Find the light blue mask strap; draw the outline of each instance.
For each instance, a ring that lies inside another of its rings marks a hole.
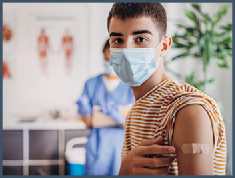
[[[156,66],[157,66],[157,69],[159,64],[159,63],[161,59],[161,57],[159,57],[159,60]]]
[[[164,39],[164,36],[163,38],[159,44],[154,50],[154,51],[160,46]]]

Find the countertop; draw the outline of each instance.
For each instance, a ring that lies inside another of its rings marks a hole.
[[[15,118],[9,118],[7,119],[3,119],[3,130],[20,130],[24,129],[33,130],[54,130],[79,129],[86,129],[86,126],[83,121],[79,120],[65,120],[61,118],[53,119],[42,118],[34,119],[24,119],[22,123],[22,120]]]

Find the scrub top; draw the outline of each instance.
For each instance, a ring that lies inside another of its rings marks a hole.
[[[88,137],[88,141],[86,145],[86,156],[85,171],[85,175],[117,175],[121,164],[121,155],[122,147],[124,140],[124,128],[117,126],[109,126],[111,127],[92,128],[90,133]],[[133,104],[135,100],[131,87],[127,84],[121,81],[117,87],[109,93],[104,83],[103,74],[97,76],[86,81],[85,86],[83,92],[81,96],[77,102],[79,108],[78,110],[78,114],[88,116],[92,116],[92,108],[95,106],[99,106],[102,108],[102,112],[109,116],[118,124],[122,124],[125,120],[125,118],[119,106],[124,106],[129,104]]]

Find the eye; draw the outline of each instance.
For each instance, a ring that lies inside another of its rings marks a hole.
[[[135,41],[138,42],[146,42],[147,40],[147,38],[142,37],[138,37],[138,39],[137,37]]]
[[[124,41],[122,39],[118,38],[114,40],[114,43],[119,44],[117,43],[122,43]]]

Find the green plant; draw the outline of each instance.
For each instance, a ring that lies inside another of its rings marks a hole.
[[[171,61],[178,59],[189,57],[193,57],[195,60],[199,60],[202,62],[203,72],[203,79],[198,82],[195,78],[195,73],[191,72],[188,76],[185,76],[185,81],[191,85],[206,93],[206,88],[209,84],[213,84],[215,80],[214,78],[208,79],[208,69],[210,65],[212,60],[216,60],[219,67],[224,68],[229,68],[229,62],[232,58],[232,24],[230,23],[223,25],[218,24],[227,12],[231,4],[227,4],[221,7],[219,11],[215,14],[209,17],[209,14],[202,12],[199,4],[191,4],[194,11],[187,10],[185,11],[186,15],[193,25],[189,25],[182,23],[176,23],[177,27],[183,32],[176,32],[172,38],[173,40],[173,47],[177,48],[182,50],[182,53],[172,58]]]

